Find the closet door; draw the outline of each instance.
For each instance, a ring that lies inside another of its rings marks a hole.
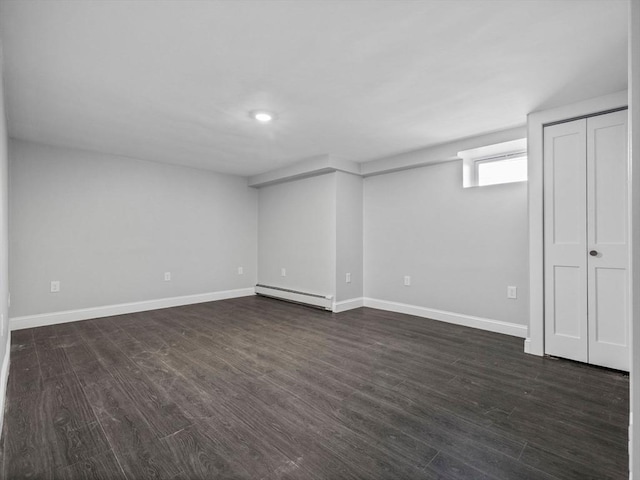
[[[589,363],[629,371],[630,360],[629,355],[628,274],[628,226],[627,193],[628,183],[627,110],[587,118],[587,188],[588,210],[587,223],[588,237],[588,314],[589,334],[588,339]]]
[[[545,353],[584,362],[588,362],[587,287],[587,216],[586,119],[550,126],[544,128],[544,232],[545,328]]]

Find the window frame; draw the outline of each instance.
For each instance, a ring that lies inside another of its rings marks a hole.
[[[507,162],[506,161],[524,158],[525,162],[525,172],[526,174],[528,160],[526,150],[521,152],[515,152],[510,154],[498,156],[478,159],[473,161],[473,181],[477,187],[485,187],[495,185],[500,185],[504,184],[526,182],[527,178],[520,180],[512,180],[490,183],[481,183],[479,168],[482,164]]]
[[[482,163],[495,162],[511,159],[524,157],[528,165],[527,138],[519,139],[492,145],[488,145],[458,152],[458,157],[462,159],[463,188],[476,187],[486,187],[494,185],[502,185],[510,183],[521,183],[529,180],[519,180],[511,182],[506,182],[481,185],[479,182],[478,165]]]

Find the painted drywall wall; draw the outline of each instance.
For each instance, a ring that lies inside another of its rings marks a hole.
[[[251,287],[255,285],[257,265],[257,192],[247,186],[246,179],[183,167],[11,140],[9,146],[10,168],[10,270],[12,318],[21,316]],[[61,281],[59,293],[50,293],[50,281]],[[171,281],[164,281],[164,272],[171,272]],[[241,265],[245,273],[237,274]]]
[[[364,178],[364,292],[367,297],[523,325],[527,324],[528,263],[527,211],[527,182],[462,189],[462,161],[453,161],[431,166]],[[518,287],[517,300],[507,299],[507,289],[510,285]],[[404,276],[411,276],[411,286],[403,286]]]
[[[0,429],[2,428],[4,409],[4,404],[9,365],[9,341],[8,322],[9,318],[8,307],[9,284],[8,271],[8,139],[4,97],[2,44],[0,42]]]
[[[363,177],[342,172],[335,172],[336,190],[336,301],[341,301],[363,297]],[[350,274],[350,283],[346,282],[346,273]]]
[[[630,203],[631,229],[631,253],[632,291],[631,330],[632,338],[631,353],[632,357],[630,373],[631,388],[630,409],[630,466],[631,478],[636,479],[640,478],[640,421],[638,417],[640,413],[640,207],[640,54],[640,1],[630,1],[629,30],[629,102],[630,124],[631,174],[631,194]]]
[[[334,295],[335,288],[336,238],[335,213],[335,173],[331,173],[267,186],[259,188],[258,239],[259,250],[258,257],[258,283],[310,293],[325,295]],[[286,271],[286,276],[281,276],[283,267]]]

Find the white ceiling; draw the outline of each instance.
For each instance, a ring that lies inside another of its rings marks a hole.
[[[627,85],[627,37],[628,1],[608,0],[451,0],[371,1],[365,0],[229,1],[48,1],[0,0],[0,35],[3,44],[10,135],[17,138],[245,175],[256,174],[322,153],[350,160],[365,161],[465,137],[525,124],[527,112],[625,89]],[[278,120],[270,125],[258,124],[247,116],[255,108],[275,111]]]

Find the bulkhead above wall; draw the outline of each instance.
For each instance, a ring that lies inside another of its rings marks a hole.
[[[462,139],[432,147],[425,148],[375,160],[360,163],[338,157],[331,154],[323,154],[303,159],[291,165],[249,177],[248,182],[249,187],[258,188],[278,183],[339,171],[364,177],[388,173],[450,161],[460,160],[459,151],[481,148],[490,145],[519,140],[526,138],[526,125],[518,127]]]

